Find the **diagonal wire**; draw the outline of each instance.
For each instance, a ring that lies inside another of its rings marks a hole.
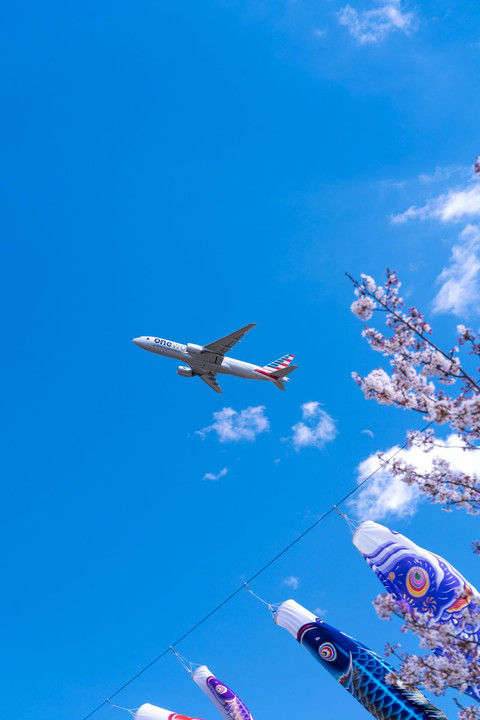
[[[337,511],[337,507],[343,504],[363,486],[378,472],[382,469],[382,465],[380,465],[326,511],[313,523],[289,543],[263,566],[195,624],[157,656],[128,680],[88,714],[81,719],[87,720],[114,698],[167,654],[227,604],[251,583],[255,580],[314,529],[331,514]],[[387,464],[409,446],[407,441],[386,460]],[[432,425],[434,421],[430,421],[420,430],[421,434]]]

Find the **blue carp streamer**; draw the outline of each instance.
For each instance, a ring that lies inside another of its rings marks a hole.
[[[292,600],[288,600],[279,607],[275,614],[275,622],[289,631],[332,676],[367,710],[378,720],[446,720],[444,713],[429,702],[419,690],[409,691],[400,684],[389,683],[386,677],[395,670],[378,655],[357,641],[317,618],[310,612]]]
[[[466,580],[462,574],[441,557],[420,547],[403,535],[372,521],[366,521],[359,526],[354,535],[353,542],[368,564],[390,594],[397,600],[402,600],[421,613],[431,613],[431,622],[442,625],[449,624],[454,635],[476,642],[480,642],[480,624],[466,626],[462,622],[462,612],[467,608],[475,606],[480,607],[480,595],[473,585]],[[480,701],[480,685],[467,689],[468,694]]]

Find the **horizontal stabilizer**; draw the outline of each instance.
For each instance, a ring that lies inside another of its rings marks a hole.
[[[282,391],[284,391],[286,390],[285,385],[282,381],[283,380],[275,380],[273,381],[276,387]]]
[[[275,376],[279,378],[282,378],[298,368],[298,365],[291,365],[287,367],[275,372]]]

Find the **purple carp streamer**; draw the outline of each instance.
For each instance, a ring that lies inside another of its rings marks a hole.
[[[201,666],[193,673],[192,678],[205,693],[225,720],[254,720],[253,716],[240,698],[227,686],[215,677],[206,666]]]
[[[392,684],[385,679],[395,670],[378,655],[357,641],[321,620],[293,600],[287,600],[277,610],[274,617],[275,623],[283,627],[304,646],[318,662],[366,709],[378,720],[447,720],[443,712],[431,704],[421,692],[408,690],[398,683]]]
[[[431,622],[451,626],[452,633],[459,637],[477,642],[480,641],[480,624],[470,625],[461,622],[463,610],[480,604],[480,594],[470,582],[447,561],[434,553],[422,548],[403,535],[372,521],[365,521],[358,528],[353,537],[354,544],[389,593],[398,601],[403,600],[419,612],[431,614]],[[469,689],[467,693],[480,700],[480,685]]]

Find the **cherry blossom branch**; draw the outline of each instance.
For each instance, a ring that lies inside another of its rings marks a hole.
[[[463,693],[469,688],[475,688],[479,685],[480,671],[480,643],[478,639],[480,612],[480,608],[472,599],[471,591],[464,589],[457,593],[457,599],[463,599],[468,603],[462,610],[460,618],[456,615],[455,631],[449,621],[442,625],[433,621],[433,613],[423,613],[414,608],[404,599],[398,599],[390,594],[381,594],[374,600],[374,607],[381,619],[390,621],[393,616],[399,617],[403,622],[402,633],[413,632],[419,637],[421,647],[435,653],[421,656],[397,651],[402,645],[387,644],[385,651],[387,656],[393,655],[401,661],[401,667],[389,675],[388,679],[392,682],[398,682],[413,689],[420,684],[438,695],[443,695],[448,688],[453,688]]]
[[[440,348],[420,330],[409,322],[392,307],[383,300],[383,296],[371,291],[365,283],[362,284],[347,272],[346,275],[350,280],[356,289],[363,295],[370,298],[374,302],[379,304],[385,311],[390,314],[399,322],[403,324],[424,342],[437,352],[441,354],[447,361],[452,361],[453,351],[448,354]],[[459,374],[469,383],[480,392],[480,385],[460,366],[458,366]],[[453,373],[450,369],[449,373],[453,377],[458,377],[458,375]],[[423,320],[423,317],[418,312],[417,317]],[[424,325],[429,328],[426,322]],[[390,275],[390,270],[386,272]]]

